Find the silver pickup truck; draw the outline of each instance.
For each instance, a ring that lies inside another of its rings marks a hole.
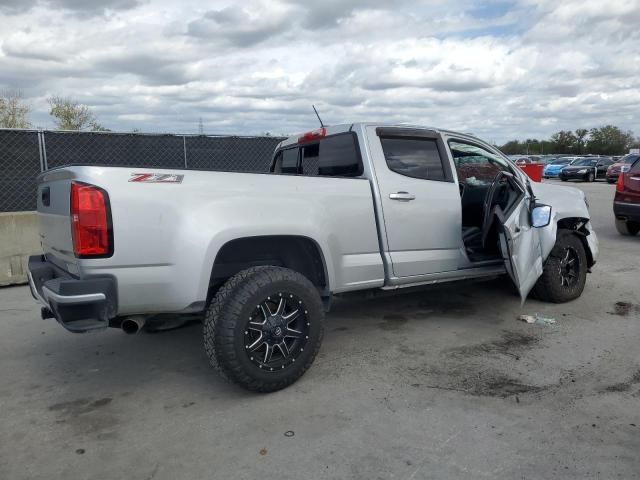
[[[33,296],[43,304],[42,318],[54,318],[72,333],[112,327],[135,333],[150,319],[201,317],[205,349],[210,361],[225,377],[253,391],[274,391],[295,382],[313,362],[323,337],[323,319],[333,295],[370,288],[387,290],[508,274],[524,299],[531,293],[549,302],[569,302],[582,294],[587,273],[597,260],[598,246],[584,194],[577,189],[530,182],[527,176],[498,150],[470,135],[416,126],[359,123],[326,127],[287,139],[278,145],[268,174],[82,166],[71,166],[47,171],[38,177],[38,208],[43,255],[29,258],[29,279]]]

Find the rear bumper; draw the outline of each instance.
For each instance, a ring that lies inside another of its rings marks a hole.
[[[108,327],[110,319],[115,317],[117,313],[117,304],[115,279],[111,277],[95,277],[84,279],[77,279],[48,261],[43,255],[29,257],[28,268],[29,283],[32,294],[37,301],[50,310],[55,318],[63,327],[72,332],[79,333]]]
[[[613,208],[614,214],[616,218],[634,222],[640,222],[640,203],[636,203],[620,202],[614,201]]]

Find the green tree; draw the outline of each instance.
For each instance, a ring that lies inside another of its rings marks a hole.
[[[551,137],[551,141],[553,144],[553,153],[572,153],[576,151],[577,142],[577,138],[573,132],[565,130],[554,133]]]
[[[508,155],[518,154],[523,152],[522,148],[522,144],[517,140],[512,140],[499,147],[500,150],[504,153]]]
[[[28,116],[31,110],[30,106],[24,102],[21,92],[17,91],[5,91],[0,94],[0,128],[30,128],[31,124],[28,120]]]
[[[575,130],[575,134],[577,141],[578,153],[584,153],[585,141],[586,138],[589,132],[587,129],[581,128],[579,128]]]
[[[607,125],[599,128],[592,128],[589,133],[589,139],[587,143],[587,149],[589,153],[600,154],[621,154],[627,152],[634,142],[633,134],[629,131],[625,132],[613,125]]]
[[[50,115],[54,117],[57,129],[64,130],[81,130],[104,131],[110,131],[98,123],[96,117],[89,107],[73,100],[67,97],[57,96],[53,96],[48,99],[50,107]]]

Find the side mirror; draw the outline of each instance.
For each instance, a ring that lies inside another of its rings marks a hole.
[[[601,167],[605,165],[602,163],[598,163],[597,165],[596,163],[596,167]]]
[[[539,228],[548,226],[551,220],[551,206],[547,205],[543,205],[537,204],[533,209],[531,213],[531,223],[532,227]]]

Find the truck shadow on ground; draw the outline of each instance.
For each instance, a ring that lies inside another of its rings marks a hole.
[[[394,382],[420,387],[456,390],[473,395],[506,396],[514,394],[540,391],[541,387],[527,382],[515,375],[509,364],[518,360],[525,351],[536,346],[539,339],[531,335],[505,329],[503,323],[520,304],[505,281],[495,280],[476,284],[461,284],[369,299],[356,296],[336,299],[326,318],[326,335],[320,355],[311,370],[316,381],[338,379],[348,369],[361,369],[365,376],[367,369],[387,369]],[[193,395],[211,398],[253,395],[223,381],[209,365],[203,350],[200,323],[191,323],[181,328],[150,334],[145,332],[130,336],[114,330],[93,335],[65,336],[67,345],[62,349],[60,337],[43,337],[37,346],[47,364],[47,384],[65,385],[74,390],[81,385],[83,391],[102,390],[112,392],[108,398],[140,390],[142,385],[160,388],[179,389],[186,384]],[[87,399],[80,407],[91,406],[96,399]],[[177,406],[190,403],[186,400],[176,402]],[[358,348],[351,348],[355,339]]]

